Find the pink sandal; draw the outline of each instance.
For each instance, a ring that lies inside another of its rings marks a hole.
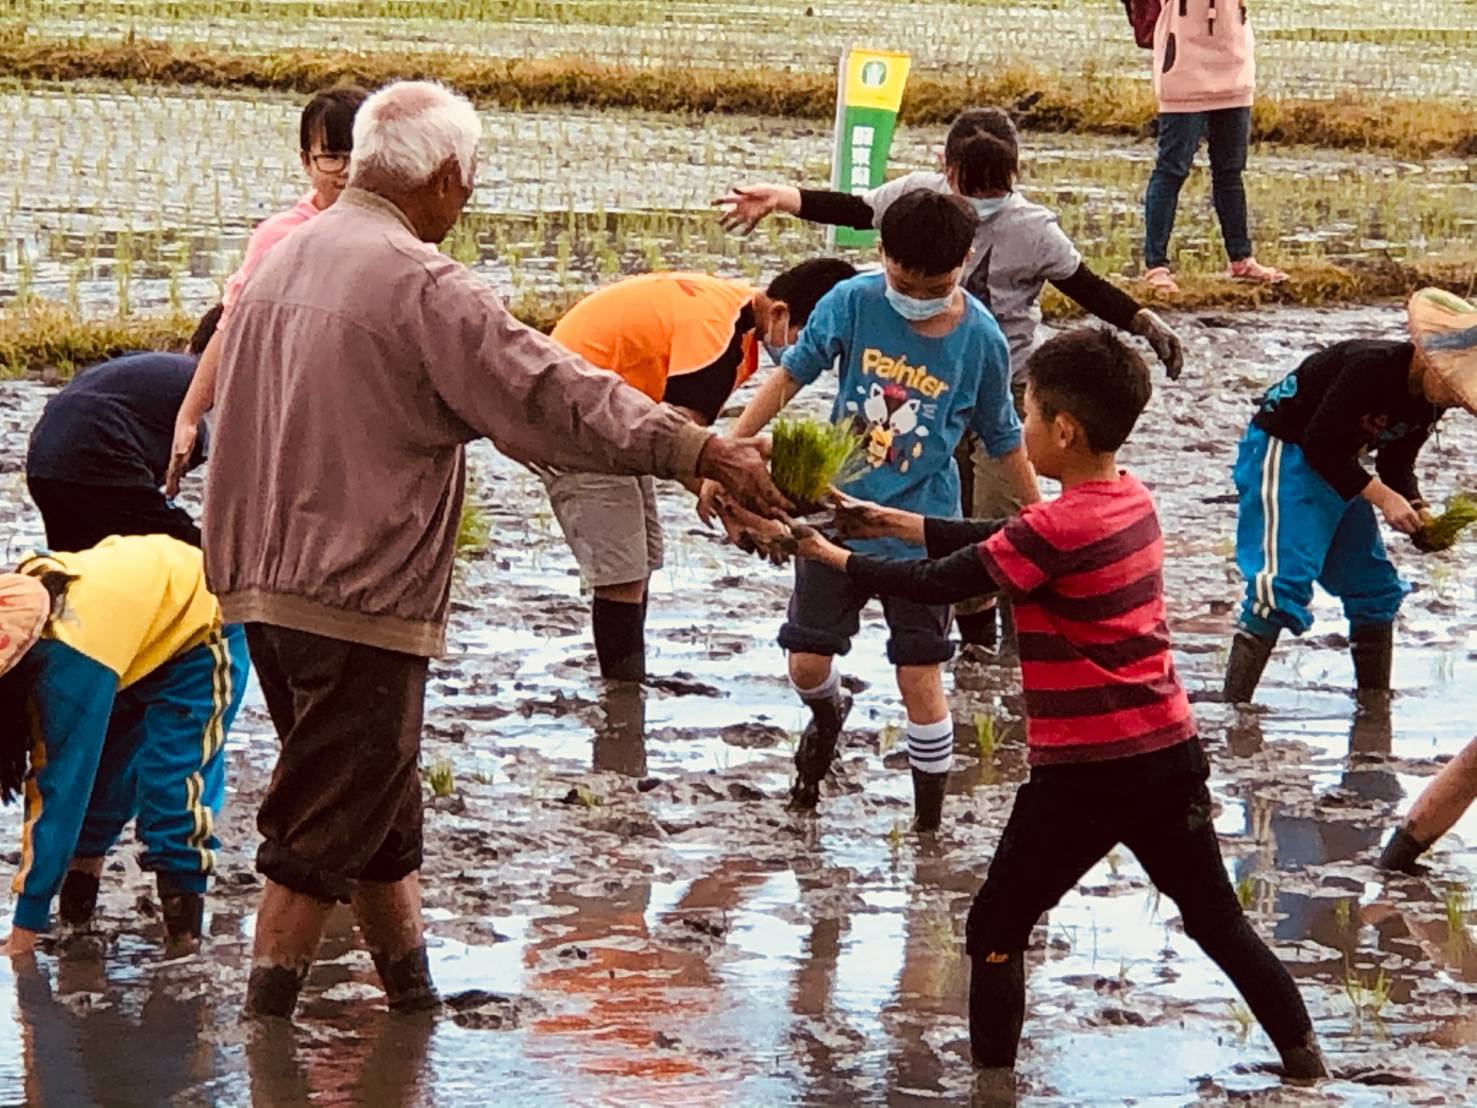
[[[1275,284],[1287,281],[1288,275],[1277,268],[1261,265],[1252,256],[1238,261],[1231,262],[1228,271],[1228,276],[1232,279],[1267,284]]]
[[[1164,295],[1174,295],[1179,293],[1179,287],[1167,266],[1158,266],[1148,270],[1143,274],[1142,279],[1151,289]]]

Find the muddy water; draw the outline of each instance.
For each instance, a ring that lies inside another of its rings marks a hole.
[[[473,452],[473,495],[493,520],[492,545],[459,574],[449,656],[434,666],[424,764],[449,763],[453,795],[428,799],[426,894],[435,974],[459,1009],[435,1022],[387,1019],[346,919],[336,920],[294,1034],[249,1035],[236,1024],[255,898],[253,816],[275,745],[254,689],[232,738],[226,841],[204,955],[160,965],[151,887],[125,843],[108,878],[100,939],[60,939],[27,974],[0,966],[0,1103],[71,1104],[964,1103],[971,1099],[960,953],[963,920],[1025,769],[1014,669],[964,660],[951,670],[959,757],[943,835],[927,844],[906,833],[910,793],[895,741],[901,710],[881,650],[885,633],[874,610],[843,669],[859,694],[842,766],[813,821],[784,812],[791,744],[801,720],[773,640],[789,585],[786,572],[748,559],[702,532],[679,489],[664,494],[669,564],[654,580],[649,690],[600,688],[578,578],[534,479],[481,446]],[[1423,559],[1397,541],[1394,555],[1417,588],[1402,614],[1392,726],[1356,718],[1336,605],[1322,598],[1313,634],[1278,651],[1256,708],[1241,713],[1199,702],[1226,862],[1260,929],[1298,976],[1338,1078],[1317,1091],[1281,1092],[1270,1045],[1126,850],[1104,859],[1035,932],[1020,1085],[1025,1103],[1459,1103],[1471,1096],[1477,966],[1463,908],[1477,865],[1477,811],[1440,844],[1427,879],[1387,879],[1369,864],[1388,829],[1440,763],[1473,734],[1477,573],[1465,551]],[[1234,596],[1227,469],[1252,395],[1316,343],[1394,329],[1394,311],[1286,312],[1248,317],[1181,317],[1191,364],[1180,384],[1161,386],[1125,459],[1155,490],[1172,550],[1166,574],[1179,667],[1197,699],[1218,685]],[[12,553],[40,533],[15,477],[27,428],[48,393],[36,384],[0,385],[3,520]],[[1477,486],[1473,421],[1453,418],[1421,460],[1431,497]],[[974,721],[991,718],[998,742],[982,759]]]

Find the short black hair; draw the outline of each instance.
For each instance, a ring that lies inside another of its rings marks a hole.
[[[223,304],[217,304],[204,314],[200,320],[194,333],[188,343],[187,352],[197,357],[201,355],[215,334],[223,313]]]
[[[1031,390],[1042,415],[1049,421],[1062,412],[1070,415],[1082,425],[1093,453],[1115,452],[1127,439],[1153,392],[1149,370],[1141,356],[1113,332],[1093,327],[1082,327],[1054,336],[1035,351],[1027,361],[1026,370]]]
[[[958,190],[968,196],[1011,190],[1019,173],[1019,145],[1017,129],[1009,113],[998,106],[965,109],[951,124],[945,143],[944,159],[945,167],[954,171]]]
[[[929,276],[947,273],[962,265],[968,255],[979,220],[970,206],[959,197],[920,188],[904,194],[886,208],[879,226],[882,248],[888,258],[907,270]]]
[[[353,147],[352,133],[355,114],[369,95],[367,91],[357,86],[338,86],[317,92],[303,109],[300,119],[300,149],[305,153],[310,150],[315,138],[321,138],[324,151],[349,152]]]
[[[823,257],[807,260],[780,273],[768,286],[765,294],[773,301],[782,302],[788,307],[791,326],[804,327],[817,303],[836,285],[856,275],[857,271],[854,265],[841,258]]]

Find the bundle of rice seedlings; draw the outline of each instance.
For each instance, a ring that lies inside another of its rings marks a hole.
[[[849,422],[835,423],[800,417],[781,417],[773,423],[770,471],[776,485],[796,506],[797,512],[802,515],[823,509],[830,486],[845,483],[859,474],[865,465],[862,439]]]
[[[1444,512],[1426,524],[1416,536],[1418,546],[1423,550],[1440,551],[1451,549],[1464,529],[1477,521],[1477,499],[1470,495],[1458,493],[1450,499]]]

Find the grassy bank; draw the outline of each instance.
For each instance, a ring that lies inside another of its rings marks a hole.
[[[66,43],[15,37],[0,41],[0,76],[29,81],[101,80],[305,92],[347,80],[373,87],[398,77],[437,78],[483,103],[511,107],[558,104],[617,109],[772,115],[829,120],[834,114],[835,78],[829,73],[753,69],[631,68],[571,58],[511,62],[456,54],[353,54],[340,51],[294,50],[263,54],[226,55],[205,47],[135,41]],[[902,113],[904,121],[921,124],[944,123],[970,103],[1018,104],[1023,127],[1044,131],[1107,134],[1140,134],[1156,112],[1148,82],[1117,77],[1065,76],[1023,66],[973,75],[919,72],[911,78]],[[1330,147],[1385,150],[1416,158],[1441,153],[1477,154],[1477,111],[1466,104],[1353,95],[1336,100],[1262,99],[1255,108],[1255,131],[1259,140]]]
[[[1477,286],[1477,267],[1471,257],[1410,266],[1389,262],[1349,267],[1328,263],[1292,268],[1288,283],[1274,287],[1251,286],[1214,277],[1180,276],[1181,294],[1173,299],[1153,295],[1141,284],[1120,282],[1135,298],[1172,311],[1247,310],[1278,305],[1316,306],[1397,301],[1417,288],[1435,284],[1469,297]],[[129,350],[183,350],[198,320],[182,313],[114,318],[86,318],[75,309],[52,301],[32,299],[0,306],[0,377],[66,377],[79,368]],[[509,304],[514,314],[529,325],[547,332],[584,289],[551,298],[518,297]],[[1080,315],[1080,309],[1048,286],[1042,308],[1047,319],[1062,320]]]

